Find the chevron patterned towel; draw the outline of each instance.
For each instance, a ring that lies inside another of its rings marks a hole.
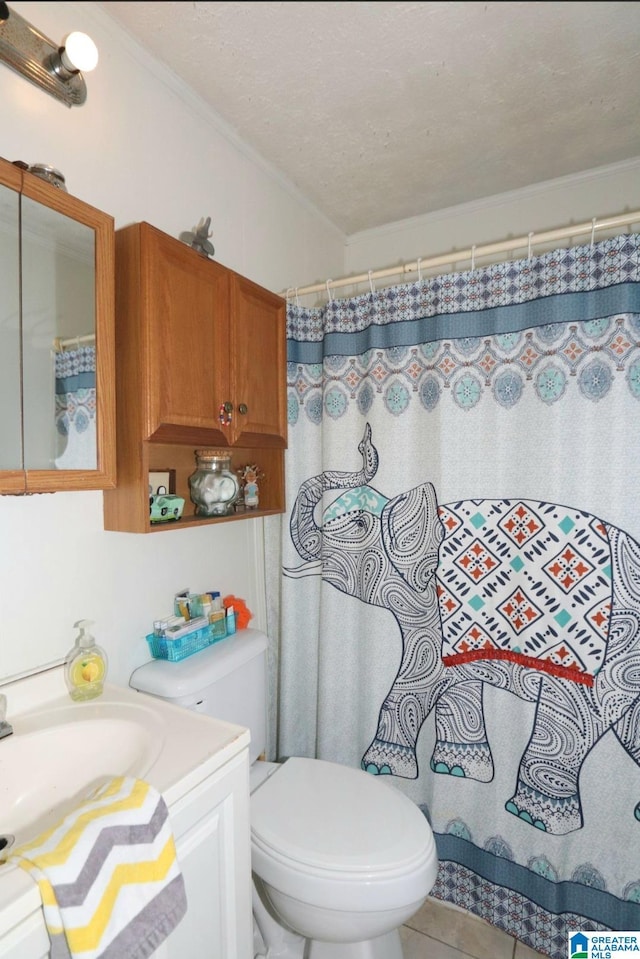
[[[155,951],[184,916],[187,906],[183,877],[177,861],[174,839],[165,802],[160,794],[145,781],[120,776],[101,786],[56,826],[13,852],[10,858],[31,875],[38,884],[42,899],[45,922],[50,936],[52,959],[145,959]]]

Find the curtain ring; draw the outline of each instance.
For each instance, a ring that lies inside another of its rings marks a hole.
[[[530,260],[532,255],[532,239],[534,235],[534,231],[530,231],[528,235],[528,248],[527,259]]]
[[[422,283],[421,266],[422,258],[420,256],[417,261],[417,265],[418,281],[420,285]]]
[[[331,293],[329,284],[333,281],[329,278],[326,282],[326,287],[329,300],[329,304],[333,302]]]
[[[591,241],[590,246],[591,244],[591,249],[593,249],[595,240],[596,220],[595,216],[592,220]]]
[[[474,272],[475,268],[475,257],[476,245],[472,245],[471,252],[471,272]]]
[[[372,295],[375,294],[375,290],[373,285],[372,276],[372,271],[370,270],[369,269],[368,273],[370,289]]]
[[[298,288],[295,288],[295,295],[296,305],[298,308],[300,304],[299,303]]]
[[[294,292],[294,288],[290,287],[291,288],[287,288],[286,293],[286,299],[288,303],[290,295],[291,294]]]

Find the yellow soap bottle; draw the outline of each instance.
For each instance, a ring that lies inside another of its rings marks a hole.
[[[108,663],[106,652],[96,643],[94,637],[87,631],[92,624],[90,620],[81,620],[73,625],[81,630],[75,643],[67,655],[65,662],[65,677],[70,697],[75,701],[85,701],[99,697],[103,691],[103,685],[106,678]]]

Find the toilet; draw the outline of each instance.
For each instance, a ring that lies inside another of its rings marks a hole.
[[[255,957],[286,959],[403,959],[399,928],[421,907],[435,882],[438,864],[434,839],[429,824],[417,806],[382,777],[336,763],[294,756],[278,764],[260,759],[266,744],[267,637],[256,629],[243,630],[180,662],[154,660],[133,671],[130,686],[178,705],[250,728],[250,805]]]

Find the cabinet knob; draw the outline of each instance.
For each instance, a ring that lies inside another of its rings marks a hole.
[[[246,404],[244,403],[240,403],[238,407],[238,412],[242,415],[246,415],[248,412],[248,408]]]
[[[233,405],[230,401],[226,401],[223,405],[224,411],[229,414],[233,412]]]

